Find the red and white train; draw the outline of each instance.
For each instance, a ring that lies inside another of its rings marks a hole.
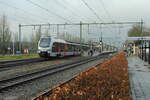
[[[44,37],[40,38],[40,39],[38,43],[38,53],[40,57],[59,57],[70,56],[81,55],[80,44],[78,43],[71,42],[55,38],[49,37]],[[90,49],[90,46],[86,44],[83,44],[82,46],[82,50],[87,51]]]

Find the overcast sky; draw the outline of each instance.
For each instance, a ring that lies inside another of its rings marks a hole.
[[[18,25],[18,24],[22,24],[49,23],[64,23],[68,22],[79,23],[80,21],[85,22],[111,22],[113,21],[118,22],[123,21],[121,22],[130,21],[141,21],[141,19],[143,19],[145,23],[146,26],[150,27],[150,0],[4,0],[0,0],[0,16],[4,15],[3,14],[7,15],[10,24],[12,28],[12,30],[17,31]],[[39,5],[44,8],[43,10],[42,8],[38,7],[31,3],[32,2]],[[91,9],[95,12],[93,13],[90,9]],[[108,34],[111,35],[110,37],[114,35],[112,34]],[[126,31],[124,30],[123,32],[127,32],[127,29]],[[45,8],[48,12],[44,10]],[[88,7],[87,6],[86,4],[88,4]],[[93,14],[96,13],[96,15]]]

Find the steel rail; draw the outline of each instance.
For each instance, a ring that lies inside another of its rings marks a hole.
[[[31,58],[33,59],[28,59],[14,60],[4,61],[0,61],[0,68],[6,68],[20,65],[25,65],[26,64],[38,62],[46,61],[49,59],[41,58]]]
[[[69,82],[75,79],[79,74],[77,74],[68,79],[52,87],[42,91],[42,92],[39,93],[32,97],[31,100],[39,100],[39,98],[48,97],[52,94],[53,89],[57,88],[55,87],[60,87]],[[102,57],[104,57],[104,59],[102,61],[102,62],[109,58],[115,55],[116,52],[111,52],[115,54],[107,56],[106,55]],[[101,62],[97,62],[99,63],[95,63],[94,66],[97,67]],[[90,70],[89,68],[88,70]]]
[[[109,54],[110,53],[105,53],[103,54],[102,54],[98,56],[90,58],[85,59],[83,60],[77,61],[70,63],[65,64],[57,65],[54,67],[50,68],[50,67],[46,69],[31,73],[27,73],[24,75],[17,76],[9,79],[6,79],[0,80],[0,92],[7,90],[13,87],[15,87],[19,85],[27,83],[33,81],[37,79],[39,79],[46,76],[50,75],[66,70],[82,65],[87,64],[85,63],[91,62],[100,58],[105,55]]]

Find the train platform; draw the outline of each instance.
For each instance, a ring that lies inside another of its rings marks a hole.
[[[135,56],[130,56],[132,57],[128,57],[129,76],[131,89],[132,99],[133,100],[150,100],[150,65],[147,65],[149,64],[143,61],[139,58]]]

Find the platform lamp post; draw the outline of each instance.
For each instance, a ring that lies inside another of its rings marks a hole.
[[[142,47],[141,50],[142,48],[141,52],[142,50],[141,55],[142,61],[144,59],[143,52],[143,47],[144,49],[143,44],[144,40],[143,39],[143,20],[141,20],[141,37],[142,39],[141,40]]]
[[[140,56],[141,52],[141,46],[139,44],[141,43],[138,43],[138,57],[141,58]],[[140,41],[139,38],[138,41]]]
[[[139,45],[139,54],[138,55],[140,59],[141,57],[141,45]]]
[[[148,58],[148,62],[150,65],[150,42],[149,40],[148,45],[149,51]]]
[[[102,51],[102,41],[100,39],[100,54]]]
[[[144,44],[145,44],[145,49],[144,53],[145,57],[145,63],[147,61],[147,57],[146,53],[147,45],[146,40]]]

